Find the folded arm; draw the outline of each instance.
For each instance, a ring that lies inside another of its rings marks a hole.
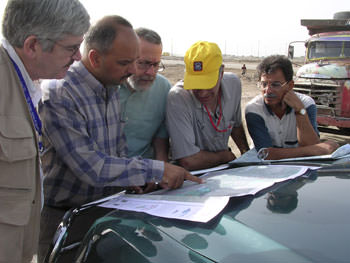
[[[308,107],[307,114],[303,115],[299,113],[301,109],[305,108],[305,107],[301,100],[297,96],[293,90],[291,90],[285,94],[284,98],[284,102],[288,104],[292,108],[293,108],[296,114],[296,125],[298,142],[299,146],[304,146],[313,145],[319,143],[320,141],[317,131],[316,114],[316,107],[314,104]],[[311,121],[315,122],[312,125]]]
[[[267,148],[267,153],[268,151],[267,157],[264,159],[269,160],[275,160],[287,158],[303,157],[310,156],[325,155],[333,153],[339,146],[336,142],[329,140],[327,140],[327,141],[312,145],[296,147],[297,148],[277,148],[271,147]]]
[[[287,158],[291,158],[308,156],[312,156],[330,154],[340,146],[332,141],[319,142],[312,145],[301,146],[290,148],[283,148],[273,147],[272,139],[269,134],[268,130],[262,117],[252,113],[248,113],[246,116],[247,126],[251,137],[254,143],[256,150],[258,151],[262,148],[266,148],[268,153],[266,159],[275,160]],[[312,126],[311,128],[313,131],[314,129]]]

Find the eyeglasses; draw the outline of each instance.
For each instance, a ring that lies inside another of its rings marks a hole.
[[[81,44],[74,45],[68,46],[63,45],[54,40],[50,39],[45,39],[50,41],[62,48],[66,50],[66,51],[71,53],[70,57],[72,57],[77,53],[80,48],[80,46]]]
[[[147,70],[152,67],[158,72],[164,71],[165,67],[161,61],[153,63],[149,61],[145,60],[138,60],[136,63],[138,68],[141,70],[147,71]]]
[[[287,81],[283,83],[282,83],[278,81],[270,82],[261,81],[257,83],[257,86],[259,89],[266,90],[269,85],[272,90],[278,90],[280,89],[290,81]]]

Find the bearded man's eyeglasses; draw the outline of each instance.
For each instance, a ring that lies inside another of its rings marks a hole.
[[[136,63],[138,68],[145,71],[149,70],[152,66],[155,71],[160,72],[164,70],[165,68],[165,67],[161,61],[153,63],[151,61],[143,60],[138,60]]]

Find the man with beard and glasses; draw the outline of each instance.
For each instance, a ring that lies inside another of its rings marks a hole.
[[[155,31],[144,28],[138,28],[135,31],[139,38],[140,42],[140,52],[139,57],[136,62],[136,72],[132,76],[128,78],[128,81],[120,86],[119,93],[121,105],[122,119],[125,123],[124,131],[126,136],[129,157],[137,156],[164,161],[168,161],[168,135],[165,123],[165,117],[167,97],[171,85],[167,79],[158,73],[165,68],[161,62],[162,48],[161,38]]]
[[[337,143],[330,141],[320,142],[319,133],[317,128],[316,115],[317,111],[315,103],[311,97],[293,91],[293,69],[292,64],[287,57],[279,55],[274,55],[266,58],[259,64],[257,68],[259,79],[258,86],[261,90],[261,94],[250,101],[247,105],[245,111],[245,116],[249,133],[260,158],[273,160],[287,158],[330,154],[338,147]]]
[[[41,91],[35,84],[36,80],[43,79],[62,78],[66,75],[69,65],[73,61],[77,61],[81,59],[79,48],[84,36],[90,25],[90,18],[84,6],[78,0],[8,0],[2,22],[2,33],[5,38],[1,40],[0,51],[0,196],[0,262],[7,263],[32,262],[33,255],[37,252],[38,245],[40,218],[40,211],[42,207],[42,197],[40,155],[43,150],[42,139],[42,123],[37,112],[37,106],[41,97]]]
[[[83,55],[81,61],[73,64],[63,80],[53,80],[43,84],[43,88],[49,91],[40,112],[43,120],[44,140],[47,149],[43,156],[42,161],[45,176],[44,183],[44,190],[45,202],[41,217],[40,248],[40,254],[44,255],[49,247],[57,227],[66,211],[72,208],[119,192],[126,186],[142,186],[150,182],[158,182],[164,188],[179,188],[185,179],[202,182],[181,167],[158,161],[137,157],[127,158],[127,150],[119,106],[117,87],[135,72],[135,62],[139,54],[139,40],[130,23],[120,16],[106,16],[90,28],[85,38]]]
[[[231,152],[228,146],[229,137],[231,136],[242,154],[249,149],[244,129],[242,124],[241,107],[241,83],[238,77],[232,73],[224,73],[224,68],[222,54],[217,44],[205,41],[198,41],[190,47],[187,51],[184,58],[186,69],[184,79],[175,85],[169,92],[167,106],[167,117],[166,121],[171,140],[172,157],[182,166],[189,170],[195,170],[208,168],[229,162],[235,159],[235,155]]]

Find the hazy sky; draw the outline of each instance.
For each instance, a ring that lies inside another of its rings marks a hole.
[[[163,40],[164,51],[179,55],[183,55],[192,44],[199,40],[203,40],[215,42],[219,45],[223,53],[234,55],[244,55],[265,56],[271,54],[286,54],[288,43],[297,40],[304,40],[308,38],[308,33],[306,28],[300,25],[300,19],[332,19],[335,12],[342,11],[350,11],[349,0],[334,0],[330,1],[308,0],[283,1],[279,0],[243,0],[239,1],[227,0],[175,0],[171,1],[165,0],[154,0],[150,1],[138,0],[81,0],[91,16],[91,21],[94,22],[105,15],[118,14],[129,20],[135,28],[140,27],[148,27],[158,32]],[[0,0],[0,12],[1,18],[7,0]]]

